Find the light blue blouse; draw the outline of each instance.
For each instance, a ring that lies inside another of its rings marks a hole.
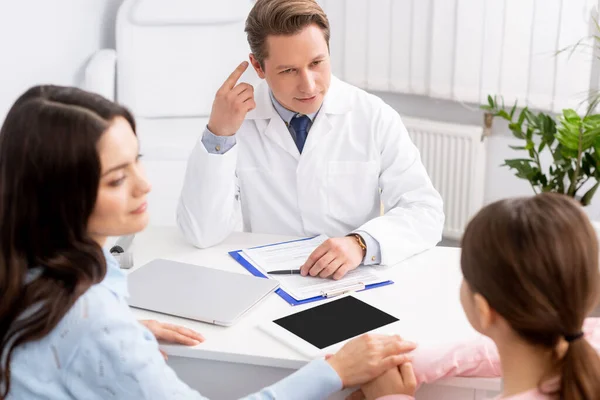
[[[17,347],[14,352],[11,364],[11,389],[7,399],[161,399],[206,399],[180,380],[164,360],[158,349],[158,344],[153,334],[137,321],[126,302],[127,290],[126,275],[121,271],[115,258],[106,251],[107,273],[103,281],[87,290],[67,313],[54,330],[40,340]],[[342,383],[336,372],[323,360],[316,360],[279,382],[245,398],[254,400],[269,399],[323,399],[342,389]]]

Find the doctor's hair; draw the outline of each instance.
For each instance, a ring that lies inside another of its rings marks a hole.
[[[133,116],[125,109],[100,96],[74,88],[54,86],[38,86],[30,89],[18,98],[10,110],[0,130],[0,246],[0,399],[4,399],[10,392],[11,358],[16,347],[42,338],[52,331],[79,297],[92,285],[101,281],[106,273],[106,262],[100,245],[89,236],[87,229],[88,221],[95,207],[101,174],[101,165],[97,147],[99,139],[117,117],[125,118],[135,132]]]
[[[486,299],[492,309],[505,319],[521,338],[532,345],[548,349],[554,360],[542,381],[560,373],[560,387],[554,395],[563,400],[596,400],[600,392],[600,357],[582,334],[582,328],[586,317],[597,305],[600,293],[599,248],[596,232],[579,204],[572,198],[558,194],[545,193],[533,197],[502,200],[489,205],[480,211],[467,226],[462,242],[461,266],[464,278],[473,293],[477,293]],[[566,348],[566,354],[558,350]]]
[[[267,37],[271,35],[278,35],[290,36],[298,33],[309,25],[316,24],[322,31],[329,48],[330,30],[328,18],[318,3],[314,0],[257,0],[249,14],[245,26],[245,30],[251,51],[264,70],[264,61],[268,56]]]

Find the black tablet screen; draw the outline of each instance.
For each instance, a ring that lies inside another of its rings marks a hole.
[[[397,321],[398,319],[351,296],[343,298],[278,319],[273,322],[318,348],[322,349],[339,342]]]

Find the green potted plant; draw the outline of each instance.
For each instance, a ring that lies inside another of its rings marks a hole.
[[[589,205],[600,184],[600,114],[594,114],[595,105],[589,107],[587,113],[582,116],[572,109],[564,109],[561,115],[555,116],[525,108],[517,114],[517,104],[508,109],[494,97],[488,95],[488,104],[481,107],[495,117],[499,117],[509,122],[508,126],[513,135],[522,141],[522,145],[510,147],[525,154],[520,158],[506,159],[504,165],[515,171],[517,177],[529,181],[534,193],[549,192],[557,192],[576,198],[584,206]],[[548,165],[543,165],[539,155],[545,151],[549,151],[552,162]]]

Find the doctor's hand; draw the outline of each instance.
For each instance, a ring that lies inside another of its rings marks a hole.
[[[330,238],[314,250],[307,260],[300,268],[302,276],[318,276],[322,278],[333,277],[333,279],[340,279],[348,272],[358,267],[362,262],[364,257],[363,250],[358,243],[355,238],[350,236],[341,238]]]
[[[416,344],[402,340],[400,336],[396,335],[390,336],[386,335],[366,334],[347,342],[336,354],[326,359],[326,360],[337,373],[342,381],[343,387],[348,387],[365,384],[376,378],[391,369],[396,369],[400,365],[410,361],[410,357],[407,353],[415,349]]]
[[[244,61],[239,65],[227,79],[217,92],[213,104],[208,125],[208,129],[214,134],[218,136],[232,136],[239,130],[248,112],[254,109],[256,106],[254,99],[254,90],[253,86],[247,83],[240,83],[236,85],[241,76],[248,67],[248,62]]]

